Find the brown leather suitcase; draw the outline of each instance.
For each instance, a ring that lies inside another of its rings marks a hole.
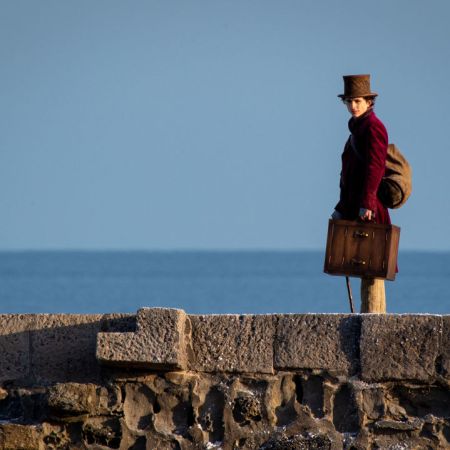
[[[396,273],[400,228],[394,225],[388,225],[372,223],[330,219],[329,221],[324,272],[333,275],[342,275],[358,277],[367,277],[394,280]]]

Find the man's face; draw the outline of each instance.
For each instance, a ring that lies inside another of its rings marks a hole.
[[[350,114],[354,117],[359,117],[365,113],[369,108],[371,104],[371,102],[366,99],[362,97],[357,97],[355,98],[347,98],[345,99],[345,103]]]

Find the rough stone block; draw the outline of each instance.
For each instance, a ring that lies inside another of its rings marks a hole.
[[[357,372],[359,365],[358,355],[359,351],[358,345],[360,330],[359,316],[336,314],[294,314],[290,315],[279,315],[274,348],[274,365],[276,369],[281,370],[299,369],[303,368],[312,369],[324,369],[338,373],[351,374]]]
[[[34,320],[34,315],[22,315],[4,314],[0,316],[0,382],[11,380],[22,380],[28,378],[30,374],[30,333],[29,331]]]
[[[439,359],[439,363],[437,368],[440,375],[444,376],[445,378],[450,379],[450,315],[442,316],[443,323],[442,332],[442,339],[441,343]]]
[[[361,376],[365,381],[374,382],[389,380],[415,380],[428,381],[435,376],[435,362],[438,354],[442,322],[441,316],[423,315],[371,315],[362,316],[360,348],[361,360]]]
[[[190,369],[207,372],[226,372],[273,373],[273,339],[275,330],[273,316],[267,315],[202,315],[198,316],[190,316],[192,328],[192,342],[193,360]]]
[[[65,383],[57,383],[48,388],[46,409],[51,419],[59,420],[60,419],[76,418],[78,416],[88,415],[92,416],[101,415],[113,415],[122,413],[122,394],[120,385],[109,384],[105,386],[89,383],[78,383],[69,382]]]
[[[137,318],[137,332],[111,333],[99,333],[97,337],[97,359],[103,363],[113,365],[127,365],[137,367],[151,368],[163,370],[182,369],[186,367],[186,314],[182,310],[163,308],[143,308],[138,311]]]
[[[57,417],[67,417],[88,414],[94,414],[97,406],[97,393],[100,389],[99,386],[89,383],[57,383],[50,388],[48,392],[48,406],[53,415]]]
[[[99,376],[99,367],[95,357],[96,343],[96,337],[100,327],[102,315],[39,314],[35,316],[35,321],[31,335],[31,369],[34,380],[39,383],[45,384],[68,381],[96,381]]]
[[[0,448],[7,450],[17,449],[24,450],[34,450],[42,448],[39,443],[40,437],[37,426],[31,425],[9,424],[0,424]]]

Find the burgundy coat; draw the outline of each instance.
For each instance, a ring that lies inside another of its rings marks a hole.
[[[335,209],[342,214],[344,219],[353,220],[358,218],[360,208],[371,209],[375,214],[375,223],[391,224],[388,210],[382,204],[376,195],[381,180],[385,172],[385,167],[388,143],[388,135],[385,127],[371,109],[358,118],[350,118],[349,126],[357,152],[353,149],[349,139],[346,144],[342,156],[342,167],[340,185],[340,200]]]

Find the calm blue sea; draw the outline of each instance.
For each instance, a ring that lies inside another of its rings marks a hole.
[[[65,252],[34,251],[30,252],[0,252],[0,313],[87,313],[132,312],[143,306],[179,307],[189,313],[246,313],[349,312],[345,278],[322,274],[324,252],[242,251],[218,252],[209,251],[163,252]],[[395,281],[386,283],[389,312],[450,314],[450,253],[428,253],[402,251],[399,257],[400,272]],[[359,306],[359,279],[351,279],[356,302]]]

